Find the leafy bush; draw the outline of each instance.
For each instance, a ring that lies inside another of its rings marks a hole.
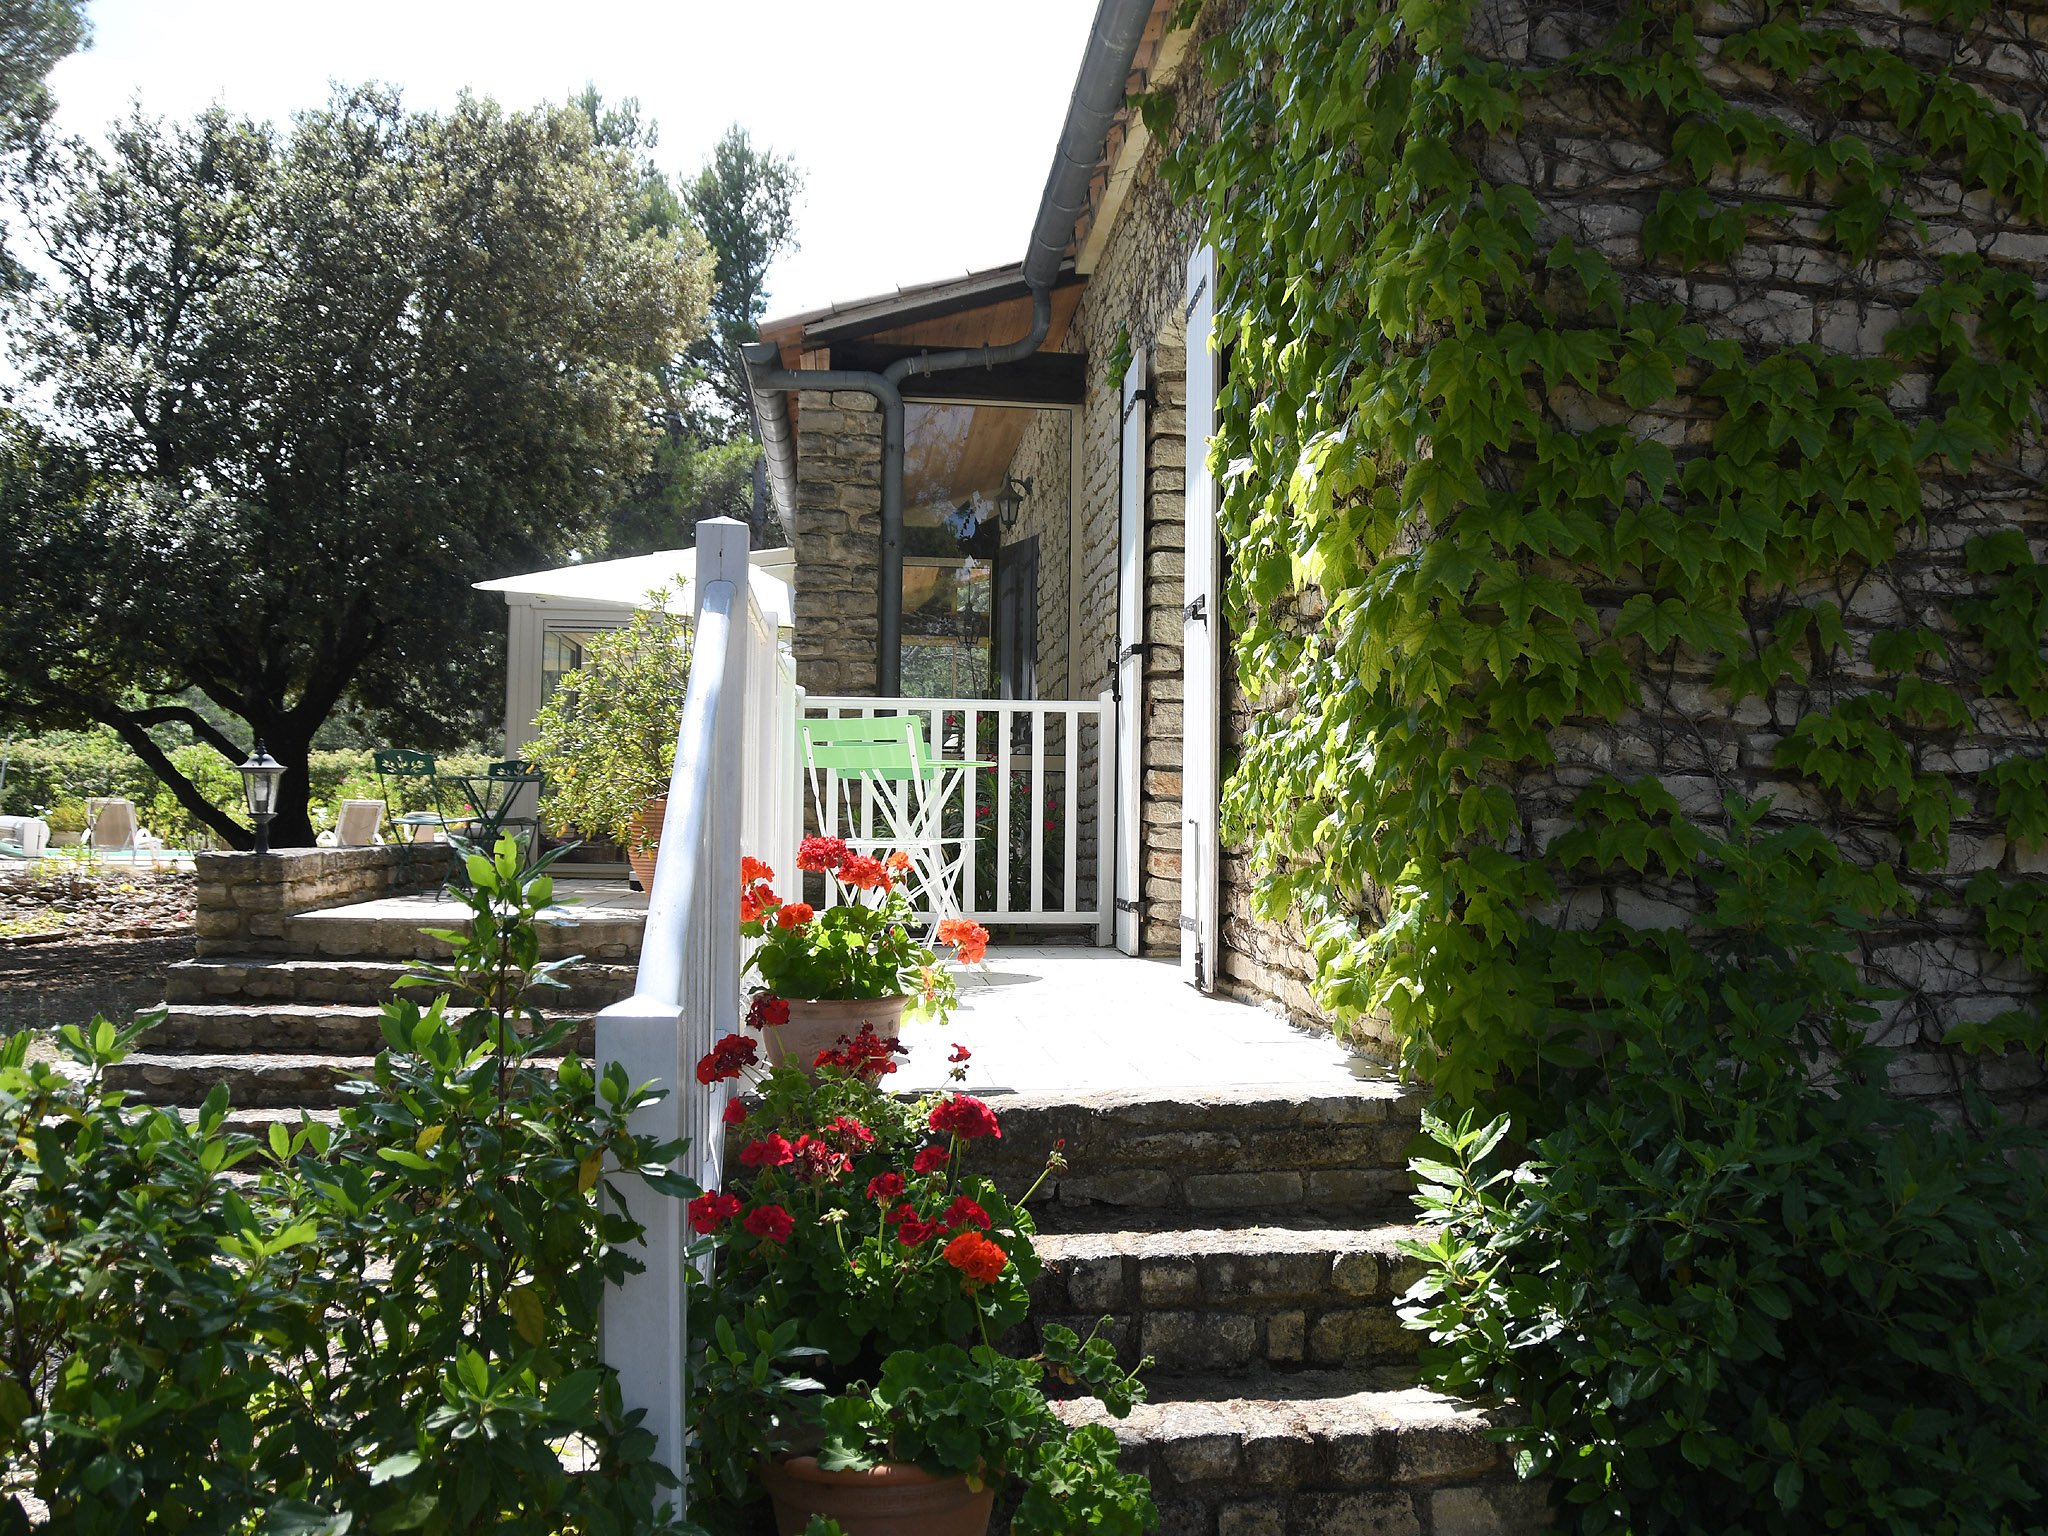
[[[128,1108],[103,1082],[141,1029],[67,1028],[56,1039],[76,1071],[28,1059],[26,1034],[0,1048],[0,1229],[6,1243],[0,1278],[8,1375],[0,1384],[0,1434],[13,1486],[32,1485],[58,1534],[160,1528],[218,1532],[662,1530],[676,1524],[656,1514],[666,1476],[598,1354],[595,1321],[605,1286],[632,1271],[639,1228],[596,1199],[608,1165],[674,1194],[687,1190],[665,1167],[676,1151],[628,1130],[628,1115],[644,1101],[615,1067],[601,1082],[573,1055],[550,1061],[564,1034],[535,1009],[555,967],[538,964],[533,920],[553,896],[545,874],[520,874],[508,839],[493,860],[471,857],[473,933],[437,980],[470,1006],[391,1004],[383,1012],[387,1049],[338,1128],[272,1126],[266,1147],[225,1129],[226,1091],[217,1089],[194,1124],[168,1110]]]
[[[1508,1432],[1522,1472],[1557,1479],[1571,1527],[1583,1532],[1882,1530],[1916,1533],[2039,1530],[2048,1492],[2048,1139],[2011,1124],[1957,1128],[1887,1094],[1886,1052],[1865,1041],[1873,997],[1845,956],[1854,924],[1806,917],[1828,906],[1802,877],[1803,833],[1756,834],[1757,807],[1734,807],[1736,839],[1709,846],[1716,902],[1704,941],[1663,947],[1655,970],[1618,954],[1610,1003],[1581,1021],[1591,1065],[1562,1071],[1523,1114],[1550,1127],[1521,1158],[1511,1155],[1509,1119],[1425,1122],[1443,1155],[1415,1161],[1424,1212],[1442,1230],[1407,1249],[1428,1265],[1404,1312],[1431,1336],[1426,1378],[1450,1391],[1495,1391],[1524,1405],[1529,1422]]]

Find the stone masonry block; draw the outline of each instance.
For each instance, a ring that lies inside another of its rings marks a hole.
[[[1303,1201],[1303,1180],[1298,1170],[1270,1171],[1272,1172],[1200,1175],[1185,1180],[1186,1200],[1191,1207],[1206,1209],[1249,1209],[1294,1207]]]

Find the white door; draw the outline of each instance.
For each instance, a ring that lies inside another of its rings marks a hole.
[[[1185,541],[1183,611],[1183,731],[1180,965],[1183,980],[1203,991],[1215,991],[1220,953],[1220,838],[1218,827],[1220,596],[1216,484],[1208,465],[1209,441],[1214,429],[1220,371],[1218,355],[1211,348],[1215,287],[1215,252],[1206,245],[1191,255],[1187,278]]]
[[[1144,596],[1147,358],[1143,348],[1135,350],[1124,378],[1121,397],[1118,629],[1116,676],[1118,690],[1116,816],[1116,947],[1127,955],[1138,953],[1141,927],[1140,802],[1142,778],[1142,735],[1145,705]]]

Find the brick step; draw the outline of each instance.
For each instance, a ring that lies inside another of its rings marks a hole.
[[[1406,1170],[1407,1149],[1418,1133],[1424,1090],[1395,1082],[1362,1080],[1338,1090],[1300,1091],[1135,1092],[1074,1096],[998,1096],[988,1100],[1000,1117],[1002,1136],[972,1143],[967,1167],[991,1175],[1014,1196],[1036,1180],[1054,1144],[1062,1142],[1067,1171],[1042,1185],[1032,1211],[1041,1231],[1183,1226],[1227,1226],[1246,1216],[1285,1222],[1304,1216],[1373,1220],[1404,1216],[1411,1182]]]
[[[423,929],[467,930],[469,920],[466,909],[452,901],[433,903],[394,900],[297,914],[285,919],[282,938],[292,954],[309,958],[444,959],[452,952],[446,943],[427,937]],[[621,962],[637,959],[645,914],[602,908],[578,914],[576,908],[564,908],[562,919],[535,925],[542,959],[554,959],[580,955],[595,961]]]
[[[146,1052],[158,1055],[189,1053],[211,1054],[250,1053],[277,1055],[297,1053],[328,1056],[375,1056],[386,1044],[380,1025],[380,1008],[367,1004],[276,1003],[264,1004],[177,1004],[170,1005],[163,1023],[148,1030],[138,1042]],[[593,1031],[589,1018],[571,1015],[579,1025],[563,1049],[591,1050]],[[432,996],[423,989],[412,994],[424,1007]]]
[[[1148,1355],[1166,1376],[1229,1370],[1248,1393],[1269,1376],[1337,1369],[1372,1373],[1376,1385],[1399,1386],[1410,1383],[1421,1336],[1402,1327],[1393,1306],[1414,1279],[1414,1264],[1397,1253],[1399,1240],[1423,1235],[1418,1227],[1384,1225],[1361,1229],[1298,1229],[1282,1227],[1044,1235],[1033,1241],[1046,1269],[1032,1287],[1031,1329],[1061,1323],[1086,1337],[1107,1316],[1103,1336],[1113,1339],[1127,1368]]]
[[[425,1001],[433,995],[427,989],[394,990],[396,981],[408,971],[405,961],[369,958],[318,959],[255,956],[205,958],[180,962],[168,968],[165,995],[172,1004],[270,1003],[377,1004],[398,995]],[[637,966],[629,963],[584,962],[558,972],[568,989],[549,993],[549,999],[566,1012],[591,1013],[631,995]]]
[[[1117,1432],[1126,1469],[1148,1477],[1161,1514],[1161,1530],[1187,1536],[1532,1536],[1549,1524],[1546,1485],[1518,1483],[1503,1449],[1487,1435],[1507,1415],[1417,1387],[1376,1391],[1352,1375],[1316,1373],[1295,1380],[1290,1391],[1247,1397],[1244,1376],[1155,1378],[1151,1399],[1118,1422],[1090,1398],[1060,1405],[1070,1422],[1105,1422]]]

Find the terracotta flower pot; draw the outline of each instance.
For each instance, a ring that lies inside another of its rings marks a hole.
[[[799,1456],[763,1463],[762,1478],[773,1504],[779,1536],[801,1536],[814,1513],[835,1519],[847,1536],[985,1536],[992,1515],[993,1489],[970,1492],[965,1477],[935,1478],[913,1464],[885,1463],[866,1472],[828,1472],[821,1469],[815,1456]]]
[[[877,1036],[887,1041],[898,1038],[903,1011],[909,1000],[905,994],[872,1000],[789,1000],[790,1019],[783,1025],[765,1027],[762,1032],[768,1061],[774,1066],[793,1065],[814,1076],[816,1055],[835,1046],[841,1037],[854,1038],[864,1022],[872,1025]]]
[[[658,852],[658,848],[645,846],[649,840],[658,843],[667,807],[667,796],[648,799],[640,812],[630,819],[626,839],[626,853],[629,866],[644,891],[651,893]]]

